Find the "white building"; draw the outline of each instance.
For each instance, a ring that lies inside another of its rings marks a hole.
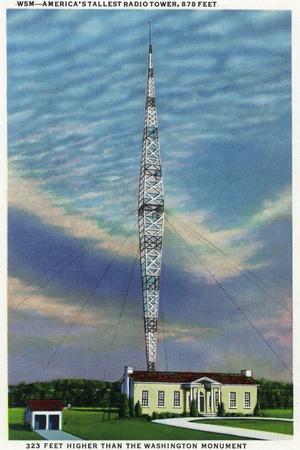
[[[50,399],[45,399],[43,400],[29,400],[28,405],[25,412],[25,424],[34,430],[62,430],[62,415],[63,405],[60,400]]]
[[[143,414],[148,414],[166,412],[180,414],[184,413],[189,414],[192,400],[196,402],[198,414],[204,416],[212,416],[217,415],[219,405],[223,403],[225,412],[229,413],[246,415],[253,415],[257,400],[257,390],[258,384],[252,377],[252,371],[248,369],[243,370],[239,373],[201,372],[178,372],[138,371],[126,365],[121,382],[121,392],[133,399],[134,405],[139,401],[141,405]]]

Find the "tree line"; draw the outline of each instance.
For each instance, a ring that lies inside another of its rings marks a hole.
[[[271,381],[263,378],[255,381],[259,384],[258,389],[258,403],[262,409],[271,408],[293,408],[293,383],[287,383],[275,381]]]
[[[120,382],[113,382],[93,380],[83,379],[60,379],[47,382],[21,383],[9,386],[9,407],[26,407],[29,399],[58,399],[62,400],[65,406],[71,404],[71,406],[93,406],[114,407],[119,406],[120,386]]]
[[[9,407],[26,407],[29,399],[61,399],[66,407],[69,403],[73,406],[89,406],[118,407],[120,400],[120,383],[116,382],[82,379],[60,379],[47,382],[23,383],[9,386]],[[293,407],[293,384],[267,380],[263,378],[255,381],[258,383],[258,402],[261,408],[289,408]]]

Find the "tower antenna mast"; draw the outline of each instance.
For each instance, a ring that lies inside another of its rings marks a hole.
[[[149,19],[149,45],[153,44],[152,43],[152,21],[153,20]]]
[[[156,108],[153,66],[152,39],[152,23],[150,19],[149,27],[148,73],[147,78],[145,113],[140,176],[138,211],[139,231],[140,259],[142,279],[143,302],[144,310],[144,322],[146,353],[147,367],[148,371],[155,371],[156,361],[160,281],[162,246],[162,242],[164,222],[164,202],[163,185],[160,156],[160,148],[158,134],[158,125]]]

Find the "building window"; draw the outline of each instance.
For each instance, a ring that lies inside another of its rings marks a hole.
[[[142,407],[148,407],[149,405],[149,391],[147,390],[142,390]]]
[[[165,405],[165,391],[158,391],[158,407],[164,407]]]
[[[215,391],[215,404],[217,408],[219,405],[219,391]]]
[[[230,399],[229,403],[229,407],[231,408],[235,408],[237,407],[236,398],[236,392],[230,392],[229,401]]]
[[[174,399],[173,406],[176,407],[180,407],[180,391],[174,391]]]
[[[244,395],[244,407],[246,408],[250,408],[251,406],[251,399],[250,392],[245,392]]]

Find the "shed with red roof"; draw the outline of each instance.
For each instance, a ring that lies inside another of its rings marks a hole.
[[[29,427],[34,430],[62,430],[62,416],[63,404],[61,400],[53,399],[33,399],[28,401],[28,405],[25,412],[25,424]]]

